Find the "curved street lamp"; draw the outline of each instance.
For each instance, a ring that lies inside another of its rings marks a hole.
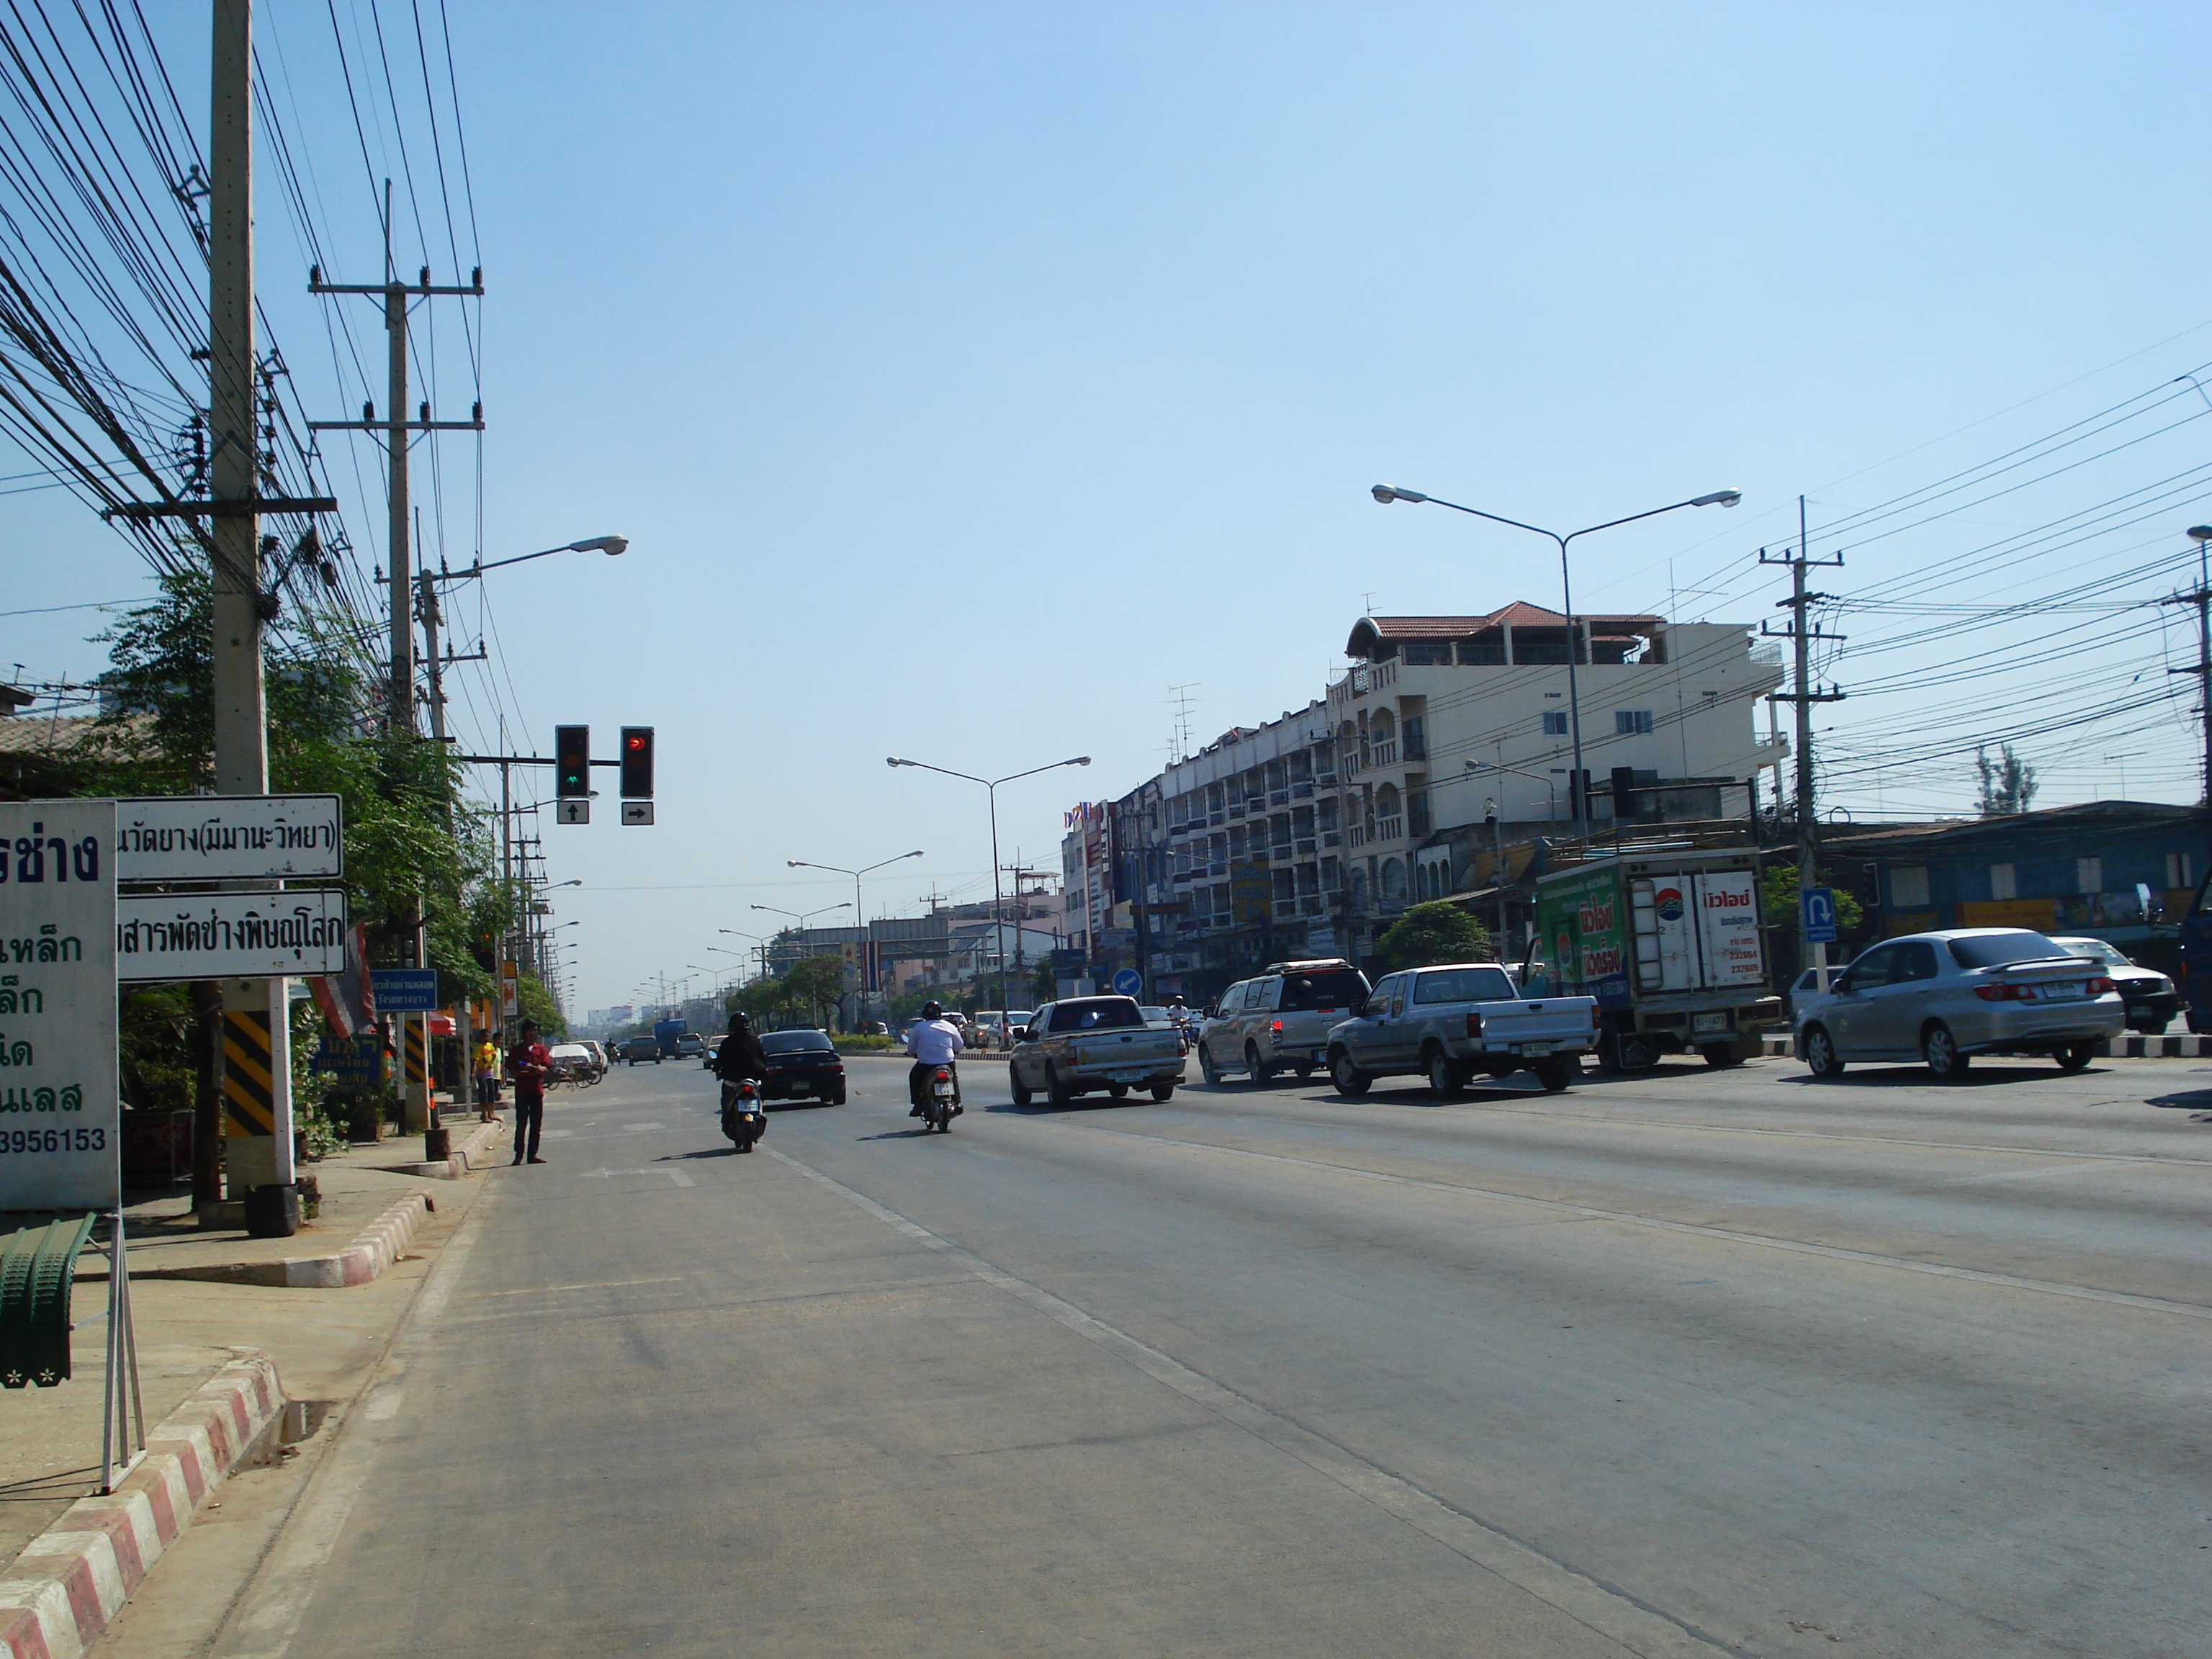
[[[994,946],[1000,963],[998,1007],[1003,1013],[1006,1005],[1000,871],[995,811],[995,789],[999,785],[1066,767],[1091,765],[1091,757],[1086,754],[991,781],[908,758],[887,757],[886,765],[924,769],[984,785],[988,792],[992,856]]]
[[[1741,492],[1731,489],[1718,491],[1581,529],[1564,536],[1549,530],[1389,484],[1378,483],[1370,492],[1378,503],[1437,504],[1476,517],[1546,537],[1558,544],[1561,558],[1563,604],[1568,630],[1567,663],[1573,769],[1570,791],[1573,827],[1577,837],[1587,837],[1587,805],[1576,665],[1580,651],[1572,606],[1567,544],[1583,536],[1686,507],[1735,507],[1742,498]]]

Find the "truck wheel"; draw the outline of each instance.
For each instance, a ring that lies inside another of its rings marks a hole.
[[[1255,1044],[1248,1042],[1245,1050],[1246,1067],[1249,1081],[1255,1085],[1263,1085],[1273,1081],[1276,1068],[1271,1064],[1263,1063]]]
[[[1072,1103],[1075,1097],[1074,1091],[1065,1084],[1053,1066],[1048,1064],[1045,1074],[1045,1081],[1048,1097],[1054,1106],[1065,1106]]]
[[[1175,1091],[1175,1085],[1171,1084],[1152,1085],[1150,1091],[1152,1099],[1157,1103],[1163,1103],[1171,1099]]]
[[[1017,1070],[1010,1063],[1009,1071],[1009,1084],[1011,1097],[1013,1104],[1018,1107],[1025,1107],[1030,1104],[1033,1097],[1030,1090],[1023,1083]]]
[[[1958,1081],[1963,1079],[1969,1066],[1971,1057],[1960,1051],[1954,1035],[1941,1022],[1933,1022],[1922,1034],[1922,1053],[1931,1073],[1941,1081]]]
[[[1426,1070],[1431,1093],[1436,1099],[1447,1100],[1457,1098],[1463,1091],[1463,1079],[1459,1064],[1440,1048],[1432,1048],[1427,1057]]]
[[[1547,1093],[1564,1092],[1568,1087],[1574,1074],[1574,1067],[1569,1057],[1553,1057],[1540,1061],[1530,1069]]]
[[[1202,1077],[1207,1084],[1217,1085],[1223,1081],[1223,1074],[1216,1065],[1209,1049],[1202,1044],[1199,1050],[1199,1058]]]
[[[1311,1063],[1295,1064],[1293,1069],[1297,1080],[1304,1081],[1310,1079],[1316,1068]]]
[[[1832,1038],[1824,1027],[1816,1024],[1806,1027],[1799,1040],[1799,1054],[1814,1078],[1823,1080],[1830,1080],[1840,1077],[1844,1070],[1844,1064],[1838,1055]]]
[[[1731,1067],[1743,1064],[1743,1057],[1738,1054],[1733,1042],[1706,1045],[1699,1050],[1708,1066],[1717,1069]]]
[[[1330,1075],[1338,1092],[1347,1097],[1358,1097],[1367,1092],[1373,1079],[1353,1066],[1348,1054],[1340,1051],[1330,1061]]]
[[[1108,1092],[1110,1097],[1116,1099],[1126,1098],[1129,1092],[1129,1085],[1124,1083],[1112,1083],[1108,1085]]]

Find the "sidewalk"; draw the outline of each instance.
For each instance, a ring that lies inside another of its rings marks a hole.
[[[415,1138],[357,1146],[301,1168],[321,1188],[320,1214],[291,1238],[252,1239],[240,1228],[196,1229],[188,1194],[170,1193],[126,1206],[125,1220],[145,1422],[149,1433],[235,1361],[265,1352],[289,1401],[331,1401],[349,1399],[366,1379],[437,1252],[485,1188],[482,1180],[443,1177],[444,1167],[407,1161],[422,1146]],[[78,1328],[73,1340],[74,1376],[54,1389],[29,1389],[0,1396],[0,1562],[10,1562],[99,1482],[105,1321]],[[317,1289],[283,1282],[286,1262],[341,1258],[396,1210],[412,1212],[412,1227],[386,1228],[376,1272]],[[106,1308],[109,1261],[89,1246],[79,1259],[71,1319],[82,1322]],[[506,1154],[504,1123],[473,1148],[478,1170]],[[457,1153],[482,1128],[471,1113],[447,1113]],[[27,1562],[0,1577],[30,1571]]]

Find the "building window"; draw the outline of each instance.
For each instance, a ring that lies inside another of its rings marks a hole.
[[[2016,868],[2013,863],[2000,863],[1989,866],[1990,897],[1993,900],[2014,900],[2017,898]]]
[[[1407,643],[1402,648],[1402,661],[1407,665],[1443,665],[1450,664],[1453,655],[1451,644],[1446,643]]]
[[[1565,736],[1569,734],[1569,715],[1565,710],[1553,711],[1547,710],[1542,713],[1542,730],[1545,736]]]
[[[2076,891],[2081,894],[2094,894],[2103,892],[2102,857],[2087,857],[2076,859]]]
[[[1653,730],[1653,715],[1650,710],[1615,710],[1615,730],[1617,735],[1650,734]]]
[[[1929,903],[1928,870],[1925,866],[1894,867],[1890,873],[1891,904],[1900,909],[1926,908]]]
[[[2166,885],[2168,889],[2194,889],[2191,855],[2185,852],[2177,854],[2170,853],[2166,855]]]

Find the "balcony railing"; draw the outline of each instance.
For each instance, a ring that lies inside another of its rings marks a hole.
[[[1358,777],[1364,769],[1364,763],[1360,757],[1354,755],[1346,755],[1340,763],[1341,775],[1346,781]]]
[[[1376,822],[1376,838],[1379,841],[1390,841],[1401,838],[1403,835],[1403,823],[1401,817],[1379,817]]]
[[[1347,832],[1348,845],[1355,848],[1366,845],[1371,837],[1363,825],[1352,825]]]
[[[1398,749],[1395,740],[1374,742],[1370,747],[1369,763],[1376,767],[1387,767],[1397,764]]]

